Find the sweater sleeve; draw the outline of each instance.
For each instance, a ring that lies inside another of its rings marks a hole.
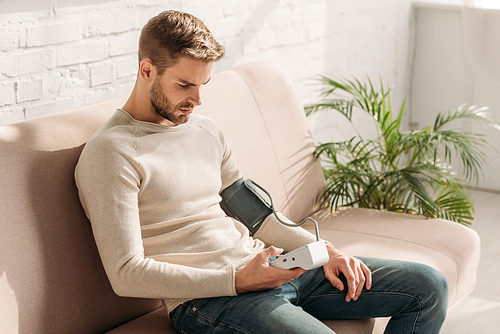
[[[234,280],[234,269],[230,266],[218,270],[200,269],[158,261],[145,257],[141,234],[138,199],[141,181],[141,168],[129,154],[125,154],[115,147],[111,147],[99,141],[88,142],[82,153],[75,171],[75,178],[81,202],[90,221],[100,256],[108,278],[115,292],[120,296],[169,299],[186,299],[235,295]]]
[[[243,175],[240,170],[232,154],[231,148],[222,131],[214,121],[204,116],[197,115],[198,119],[197,125],[203,128],[212,135],[217,142],[221,149],[223,154],[221,164],[221,179],[222,185],[219,193],[239,179],[243,177]]]
[[[221,146],[223,154],[223,157],[221,165],[221,178],[222,184],[221,191],[232,184],[239,179],[243,177],[243,175],[240,170],[232,154],[232,150],[223,133],[221,129],[217,127],[214,122],[215,128],[215,134]]]

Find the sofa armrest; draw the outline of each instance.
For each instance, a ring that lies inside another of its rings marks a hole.
[[[312,216],[318,221],[321,238],[328,240],[340,249],[355,256],[379,257],[423,263],[431,266],[443,273],[447,277],[450,287],[449,308],[471,292],[475,285],[480,255],[480,240],[478,234],[473,230],[457,223],[441,219],[428,219],[418,216],[377,210],[348,208],[333,215],[326,211],[319,212]],[[309,225],[306,229],[313,231],[313,227]]]

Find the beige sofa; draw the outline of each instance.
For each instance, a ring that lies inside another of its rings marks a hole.
[[[83,146],[92,134],[127,98],[123,97],[88,106],[0,127],[0,255],[0,332],[5,333],[97,333],[109,331],[116,333],[175,333],[158,300],[122,298],[114,294],[105,276],[93,238],[90,225],[80,205],[73,177],[73,170]],[[277,207],[286,215],[296,221],[313,214],[315,198],[325,185],[319,163],[311,159],[314,146],[303,110],[291,82],[280,68],[270,63],[261,62],[248,64],[215,75],[203,91],[203,104],[197,111],[214,119],[225,132],[244,174],[267,188],[273,194]],[[445,220],[428,220],[414,216],[353,208],[332,216],[327,213],[314,214],[320,225],[320,235],[351,254],[417,261],[431,265],[446,275],[451,286],[450,307],[469,293],[475,284],[480,244],[478,236],[472,229]],[[331,321],[327,323],[339,334],[382,332],[385,320],[369,321]]]

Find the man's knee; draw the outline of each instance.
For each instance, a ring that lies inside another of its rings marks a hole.
[[[422,297],[421,301],[424,303],[423,307],[431,307],[436,309],[441,309],[441,311],[446,312],[448,303],[449,291],[449,285],[446,276],[437,270],[427,265],[416,265],[409,274],[413,276],[414,282],[419,289]]]
[[[434,274],[432,278],[433,282],[434,291],[436,296],[435,301],[441,303],[444,310],[446,312],[448,304],[449,294],[449,284],[447,279],[445,275],[440,272],[436,270],[434,270]]]

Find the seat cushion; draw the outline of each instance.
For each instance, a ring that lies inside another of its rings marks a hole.
[[[109,332],[111,334],[123,334],[127,333],[142,334],[174,334],[178,333],[173,326],[171,321],[163,308],[161,308],[125,324]],[[336,320],[326,321],[324,322],[338,334],[371,334],[375,324],[375,319],[366,319],[364,320]]]
[[[173,326],[171,321],[167,314],[166,310],[164,308],[160,308],[152,312],[142,316],[123,325],[107,333],[114,334],[134,333],[137,334],[176,334],[178,333]]]

